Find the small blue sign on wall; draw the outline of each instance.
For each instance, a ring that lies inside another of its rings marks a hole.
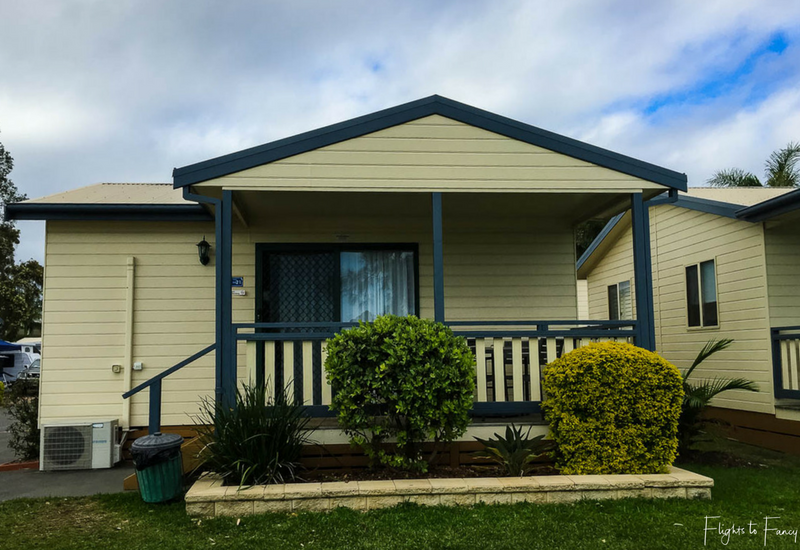
[[[243,287],[244,285],[244,278],[235,276],[231,279],[232,283],[232,287]]]

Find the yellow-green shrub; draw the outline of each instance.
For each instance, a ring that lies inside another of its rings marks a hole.
[[[676,457],[678,426],[683,394],[681,375],[676,367],[655,353],[627,344],[610,342],[589,345],[570,352],[545,367],[543,373],[543,388],[546,393],[543,409],[557,447],[555,453],[557,466],[566,474],[622,474],[663,473]]]

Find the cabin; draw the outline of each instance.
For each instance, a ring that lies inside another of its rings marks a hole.
[[[473,415],[477,420],[529,417],[540,412],[540,367],[565,352],[595,340],[624,340],[652,350],[656,346],[651,301],[645,292],[636,297],[638,319],[579,318],[575,226],[586,220],[628,212],[637,244],[631,266],[647,282],[651,270],[646,202],[666,192],[686,189],[686,175],[581,142],[439,96],[433,96],[281,140],[175,169],[172,184],[103,183],[7,206],[8,219],[46,220],[46,237],[40,419],[42,425],[117,418],[123,430],[154,431],[192,425],[201,398],[230,402],[242,381],[287,387],[313,418],[326,419],[332,392],[324,373],[325,340],[338,331],[381,314],[416,315],[442,322],[467,339],[476,356],[477,385]],[[319,434],[318,441],[337,441],[335,422],[328,435]]]
[[[800,281],[800,191],[789,188],[690,188],[687,192],[659,197],[646,202],[649,213],[656,351],[681,368],[688,368],[704,343],[711,339],[732,338],[735,344],[704,362],[694,375],[701,379],[745,377],[758,383],[760,392],[730,391],[713,400],[712,416],[731,424],[738,439],[796,453],[800,445]],[[620,213],[610,221],[577,263],[579,279],[586,281],[589,319],[636,319],[638,282],[633,265],[634,244],[629,213]]]

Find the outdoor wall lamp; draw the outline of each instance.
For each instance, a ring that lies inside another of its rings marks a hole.
[[[204,236],[202,240],[197,244],[199,259],[201,264],[205,266],[209,263],[209,258],[210,244],[206,241]]]

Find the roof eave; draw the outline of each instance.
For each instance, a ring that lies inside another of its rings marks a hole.
[[[756,222],[760,222],[800,209],[800,189],[798,189],[779,196],[748,207],[739,209],[736,213],[736,217],[745,221]]]
[[[115,220],[128,221],[209,221],[214,218],[199,204],[176,204],[172,205],[158,204],[99,204],[22,202],[9,204],[5,206],[5,220],[86,220],[109,221]]]
[[[428,116],[436,114],[514,139],[570,156],[671,188],[686,191],[687,187],[687,175],[601,148],[458,102],[439,96],[432,96],[262,145],[175,169],[173,173],[173,186],[178,188],[220,177],[371,133]]]
[[[584,265],[591,257],[600,245],[608,236],[611,232],[624,217],[625,211],[611,218],[601,231],[584,252],[578,260],[576,264],[576,270],[580,271]]]

